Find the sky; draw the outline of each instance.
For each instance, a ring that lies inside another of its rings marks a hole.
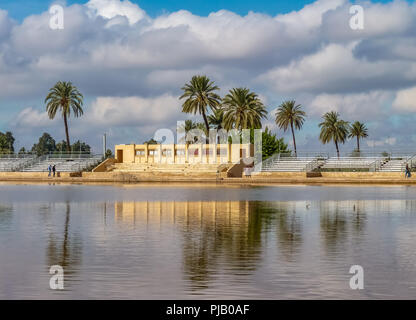
[[[84,117],[70,120],[70,135],[73,141],[80,139],[90,144],[96,152],[101,151],[101,136],[106,131],[110,147],[120,143],[140,143],[151,138],[157,129],[175,128],[176,122],[190,118],[201,119],[180,113],[180,88],[195,74],[206,74],[220,87],[222,96],[233,87],[247,87],[259,94],[270,114],[264,124],[291,144],[290,134],[280,131],[274,123],[274,114],[278,105],[288,99],[294,99],[303,106],[308,116],[303,129],[296,133],[298,150],[319,151],[333,150],[333,145],[323,146],[319,141],[319,123],[324,112],[337,110],[345,120],[366,122],[370,135],[362,144],[362,148],[390,151],[416,149],[416,135],[413,131],[416,107],[416,4],[412,1],[364,1],[332,0],[302,1],[206,1],[118,0],[58,1],[0,0],[0,131],[12,131],[16,138],[16,147],[30,148],[43,132],[50,132],[58,141],[64,138],[63,119],[49,120],[45,112],[44,99],[50,87],[60,80],[73,82],[85,96]],[[51,16],[47,10],[55,2],[64,7],[64,30],[52,30],[49,25]],[[364,8],[364,29],[352,30],[350,8],[355,3]],[[341,147],[347,150],[355,147],[352,141]]]
[[[312,3],[314,0],[281,0],[277,1],[263,0],[252,1],[232,0],[213,1],[199,0],[133,0],[129,2],[139,5],[150,17],[156,17],[162,14],[182,10],[187,10],[197,15],[207,16],[212,12],[224,9],[229,10],[241,15],[245,15],[250,11],[275,15],[281,13],[286,13],[295,10],[300,10],[304,5]],[[2,0],[1,7],[9,12],[10,16],[16,19],[21,20],[32,14],[39,14],[48,9],[50,5],[55,2],[48,0],[37,0],[33,1],[27,0]],[[78,0],[70,0],[63,2],[68,5],[77,4],[85,4],[89,0],[76,1]]]

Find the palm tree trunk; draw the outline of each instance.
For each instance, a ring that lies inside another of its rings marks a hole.
[[[357,148],[359,154],[360,152],[360,146],[359,142],[359,138],[357,135]]]
[[[206,114],[205,115],[205,110],[202,110],[202,114],[206,128],[206,144],[209,144],[209,125]]]
[[[70,154],[71,149],[70,148],[70,144],[68,128],[67,117],[65,112],[64,115],[64,120],[65,128],[66,138],[67,146],[67,150]]]
[[[335,139],[335,144],[338,158],[338,160],[340,156],[339,151],[338,143]]]
[[[297,151],[295,137],[293,125],[293,122],[291,122],[291,126],[292,134],[293,141],[295,154],[295,157],[297,157]]]

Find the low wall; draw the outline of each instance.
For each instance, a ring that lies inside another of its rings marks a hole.
[[[215,174],[194,174],[190,175],[158,173],[159,174],[149,173],[111,172],[82,172],[82,174],[78,174],[64,172],[55,177],[48,177],[48,172],[0,172],[0,181],[50,182],[88,183],[95,182],[117,183],[162,182],[203,182],[249,184],[266,184],[270,183],[278,184],[282,183],[286,184],[329,184],[334,183],[338,184],[342,183],[349,184],[416,184],[416,176],[407,180],[402,173],[398,172],[332,172],[322,173],[322,177],[307,178],[305,172],[281,172],[253,174],[252,177],[226,177]]]
[[[107,172],[109,167],[113,165],[117,162],[116,159],[112,158],[108,158],[102,162],[91,171],[96,172]]]
[[[306,173],[304,172],[261,172],[259,173],[252,173],[252,177],[255,178],[259,177],[260,178],[268,178],[266,177],[273,178],[304,178],[306,177]]]
[[[0,180],[4,180],[23,179],[50,179],[54,177],[48,177],[48,172],[0,172]],[[56,178],[69,178],[71,173],[67,172],[63,172],[61,173],[57,173],[55,177]]]
[[[323,178],[343,178],[368,179],[372,179],[397,178],[404,178],[404,173],[400,172],[321,172]]]
[[[321,178],[342,179],[377,179],[400,178],[404,178],[404,173],[400,172],[321,172]],[[264,178],[306,178],[306,172],[261,172],[253,175],[253,177]],[[314,180],[314,177],[309,178]]]

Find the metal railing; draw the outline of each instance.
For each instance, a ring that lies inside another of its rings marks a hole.
[[[31,153],[26,153],[24,154],[4,154],[0,156],[0,171],[37,171],[44,172],[48,170],[48,165],[52,162],[56,161],[58,172],[61,165],[63,171],[81,171],[87,169],[92,166],[96,165],[103,160],[103,156],[101,154],[83,153],[53,153],[37,156]],[[74,160],[74,163],[69,163]],[[36,168],[41,166],[43,168]]]
[[[321,166],[325,161],[326,160],[317,159],[315,159],[311,161],[306,165],[305,170],[307,172],[313,172]]]

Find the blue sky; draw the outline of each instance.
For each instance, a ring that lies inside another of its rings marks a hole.
[[[416,134],[410,130],[416,120],[416,7],[412,1],[361,1],[337,0],[225,1],[97,0],[67,1],[65,8],[65,29],[60,31],[50,30],[47,11],[52,0],[0,0],[0,131],[11,130],[17,139],[17,147],[29,148],[44,131],[50,132],[58,141],[64,138],[61,118],[52,121],[46,118],[43,100],[49,88],[59,80],[73,81],[85,96],[85,115],[79,120],[70,119],[70,133],[72,140],[83,139],[100,151],[101,134],[107,132],[109,145],[149,140],[159,128],[175,128],[176,121],[192,117],[180,113],[180,88],[195,74],[207,74],[221,89],[221,96],[234,87],[247,87],[259,94],[270,112],[266,125],[290,143],[290,134],[278,130],[273,120],[274,109],[285,99],[294,99],[305,107],[308,117],[303,130],[297,133],[299,150],[332,150],[333,145],[324,146],[318,141],[320,119],[324,112],[336,110],[348,121],[361,120],[369,126],[370,137],[362,144],[363,148],[398,149],[411,146],[416,149]],[[365,28],[361,31],[351,30],[349,7],[356,2],[364,6]],[[353,141],[342,147],[354,149]]]
[[[250,11],[265,13],[272,15],[287,13],[294,10],[299,10],[307,4],[313,3],[313,0],[228,0],[217,1],[213,0],[209,1],[205,0],[132,0],[131,2],[136,3],[152,17],[168,12],[173,12],[183,9],[193,12],[194,14],[206,16],[211,12],[226,9],[237,13],[241,15],[245,15]],[[47,10],[50,4],[58,1],[44,0],[1,0],[0,8],[7,10],[12,17],[16,19],[21,20],[27,16],[33,14],[38,14]],[[70,5],[76,3],[81,4],[85,4],[88,0],[67,0],[65,4]],[[391,0],[373,0],[373,2],[387,3]]]
[[[280,13],[285,13],[294,10],[299,10],[306,4],[313,2],[309,0],[281,0],[277,1],[265,0],[250,1],[228,0],[217,1],[195,0],[139,0],[141,1],[134,0],[130,2],[136,3],[152,17],[168,12],[172,12],[184,9],[199,15],[208,15],[210,12],[225,9],[230,10],[239,14],[244,15],[251,11],[261,12],[274,15]],[[45,11],[53,1],[47,0],[1,0],[1,8],[8,10],[11,16],[20,20],[28,15]],[[85,4],[87,0],[67,0],[66,2],[68,5],[76,3],[81,4]]]

